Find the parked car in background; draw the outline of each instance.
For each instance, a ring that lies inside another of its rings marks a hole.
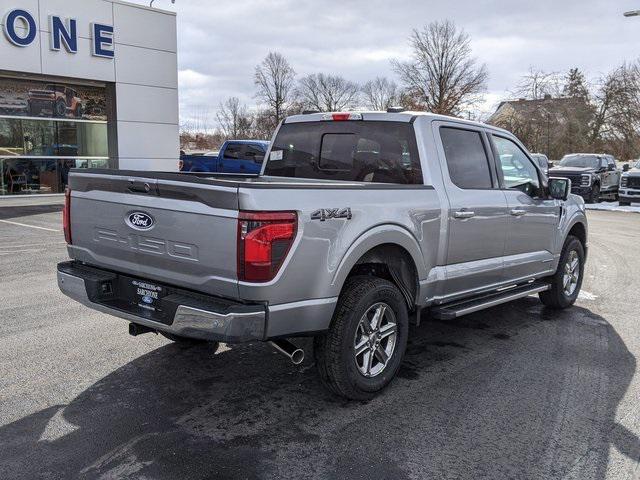
[[[585,153],[566,154],[556,167],[549,169],[549,176],[567,178],[572,181],[572,193],[582,196],[587,203],[598,203],[604,196],[612,200],[617,199],[621,174],[621,170],[617,166],[614,157],[609,155]]]
[[[619,194],[619,204],[622,206],[628,206],[633,202],[640,203],[640,159],[632,164],[630,169],[622,173]]]
[[[212,152],[201,155],[181,155],[179,170],[183,172],[220,173],[242,173],[251,174],[260,173],[266,152],[269,146],[269,141],[253,140],[229,140],[224,143],[219,152]]]
[[[538,153],[534,153],[530,155],[532,158],[544,172],[548,175],[550,166],[550,163],[548,157],[544,154]]]
[[[49,112],[56,117],[65,117],[70,114],[77,118],[82,118],[84,111],[83,102],[77,95],[76,91],[66,86],[62,85],[51,84],[40,90],[30,90],[28,96],[28,114],[31,116],[39,116],[43,111]]]
[[[331,391],[351,399],[367,400],[388,385],[400,368],[410,334],[409,321],[419,324],[421,312],[426,306],[431,317],[448,320],[534,294],[550,309],[566,309],[575,303],[581,288],[587,252],[587,222],[583,199],[571,194],[567,178],[547,178],[531,159],[525,147],[510,132],[483,124],[428,113],[347,113],[302,114],[285,119],[276,133],[262,176],[95,170],[71,172],[63,216],[65,236],[72,261],[58,264],[58,284],[65,294],[91,308],[128,320],[131,335],[156,332],[180,343],[204,341],[233,343],[269,341],[299,365],[305,353],[286,338],[313,337],[315,361],[320,378]]]

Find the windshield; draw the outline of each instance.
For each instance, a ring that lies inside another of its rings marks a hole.
[[[322,121],[285,124],[279,130],[270,153],[264,174],[272,176],[329,180],[354,181],[377,183],[422,184],[423,180],[413,127],[410,123],[379,121]]]
[[[594,155],[566,155],[560,162],[560,166],[565,167],[590,168],[596,169],[600,168],[601,163],[600,158]]]

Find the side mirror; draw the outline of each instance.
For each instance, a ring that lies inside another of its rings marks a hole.
[[[571,191],[571,180],[564,178],[550,177],[548,183],[549,191],[551,198],[565,201],[567,200]]]
[[[625,172],[629,171],[630,167],[628,163],[626,164],[624,164],[622,169],[623,169],[624,173]]]
[[[609,164],[607,170],[610,171],[615,171],[616,167],[614,164]]]

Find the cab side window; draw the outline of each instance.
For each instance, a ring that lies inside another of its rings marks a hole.
[[[476,131],[450,127],[440,127],[440,134],[451,181],[458,187],[462,189],[492,189],[493,185],[488,158],[480,132]]]
[[[224,152],[224,158],[234,160],[238,160],[242,158],[242,154],[244,149],[242,144],[229,144],[226,148]]]
[[[245,153],[243,158],[247,160],[254,161],[255,163],[262,164],[265,156],[265,152],[256,146],[250,145],[246,145]]]
[[[506,138],[493,135],[492,137],[499,160],[498,164],[505,188],[519,190],[532,197],[536,196],[540,189],[540,183],[538,171],[532,162],[517,144]]]

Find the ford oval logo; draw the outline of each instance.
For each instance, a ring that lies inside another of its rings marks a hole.
[[[132,228],[140,230],[148,230],[152,228],[155,223],[154,219],[149,215],[143,212],[131,212],[127,218],[127,222]]]

